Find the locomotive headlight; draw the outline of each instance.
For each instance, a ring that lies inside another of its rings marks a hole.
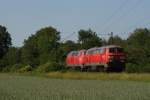
[[[109,56],[109,60],[113,60],[114,58],[114,56]]]
[[[114,58],[114,56],[108,56],[109,62],[112,62]]]
[[[125,62],[125,57],[123,56],[120,57],[121,62]]]
[[[123,56],[121,56],[120,59],[123,60],[126,58]]]

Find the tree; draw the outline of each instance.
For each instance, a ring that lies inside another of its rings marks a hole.
[[[7,63],[8,66],[12,66],[12,65],[21,63],[21,53],[20,48],[13,47],[9,48],[9,49],[4,58]]]
[[[20,48],[12,47],[10,47],[8,51],[3,58],[4,59],[1,59],[0,67],[1,65],[2,67],[1,71],[2,70],[5,71],[9,72],[7,71],[12,71],[13,68],[13,71],[18,71],[16,70],[22,67],[21,60],[21,52]]]
[[[120,37],[117,35],[113,37],[111,37],[108,39],[108,43],[106,44],[113,45],[119,45],[123,47],[124,47],[125,43],[125,40],[124,40]]]
[[[43,64],[47,62],[48,61],[53,60],[57,60],[56,55],[58,46],[59,46],[60,35],[60,31],[59,33],[55,28],[51,27],[46,27],[44,28],[43,28],[38,31],[33,35],[31,35],[28,39],[24,41],[24,45],[22,49],[22,57],[24,61],[24,63],[30,65],[34,67],[38,66],[39,64]]]
[[[6,28],[6,27],[0,25],[0,59],[6,54],[8,50],[11,45],[11,37]]]
[[[80,43],[81,47],[79,48],[84,49],[88,49],[92,47],[98,46],[102,46],[102,39],[97,36],[96,32],[94,32],[90,29],[88,30],[80,30],[78,33],[78,42]]]
[[[63,44],[63,49],[68,53],[71,51],[79,49],[78,48],[78,44],[73,41],[69,40],[64,43]]]
[[[145,28],[146,29],[137,29],[132,33],[131,34],[128,38],[127,41],[126,52],[127,50],[127,59],[128,63],[135,64],[136,66],[140,66],[139,72],[140,70],[141,72],[144,68],[144,66],[150,65],[150,46],[149,48],[150,42],[150,30],[149,30]],[[147,71],[149,70],[150,72],[150,68],[150,67],[148,67],[146,68],[145,72],[147,69]],[[148,70],[147,68],[148,68],[149,68]]]
[[[60,32],[56,29],[52,27],[45,27],[47,28],[43,28],[38,31],[37,31],[36,35],[37,41],[37,45],[39,49],[40,53],[39,51],[40,55],[40,63],[43,63],[41,64],[45,63],[50,60],[57,61],[57,54],[58,50],[57,49],[59,48]]]
[[[38,66],[40,62],[39,61],[39,49],[37,45],[37,39],[35,35],[31,35],[28,39],[24,41],[24,45],[21,49],[21,53],[22,51],[21,56],[23,64],[32,66],[33,67]]]

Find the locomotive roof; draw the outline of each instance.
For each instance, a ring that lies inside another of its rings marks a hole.
[[[98,49],[103,48],[101,49],[106,48],[110,48],[119,47],[120,49],[120,46],[116,45],[106,45],[108,46],[96,47],[88,49],[88,51],[96,49]]]
[[[106,46],[102,46],[102,48],[110,48],[117,47],[121,47],[117,45],[108,45]]]
[[[69,53],[74,53],[86,51],[87,50],[84,49],[80,50],[72,51]]]
[[[96,47],[88,49],[88,51],[93,50],[98,48],[99,47]]]
[[[79,52],[83,51],[87,51],[84,49],[80,50],[79,51]]]

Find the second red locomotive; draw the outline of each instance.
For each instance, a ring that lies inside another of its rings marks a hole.
[[[70,52],[67,56],[66,61],[67,67],[71,68],[75,68],[75,69],[77,68],[82,70],[86,70],[87,72],[87,70],[91,71],[89,70],[104,71],[119,71],[119,72],[124,70],[125,66],[125,54],[123,50],[124,49],[119,46],[113,45],[108,45],[110,46],[97,47],[86,50],[74,51]]]

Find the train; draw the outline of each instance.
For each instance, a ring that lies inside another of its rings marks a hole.
[[[97,47],[91,48],[87,50],[83,49],[83,50],[72,51],[67,55],[66,60],[66,67],[69,68],[78,69],[82,71],[106,71],[110,72],[108,71],[122,72],[125,68],[125,55],[126,57],[124,50],[121,46],[115,45],[106,45],[108,46]]]

